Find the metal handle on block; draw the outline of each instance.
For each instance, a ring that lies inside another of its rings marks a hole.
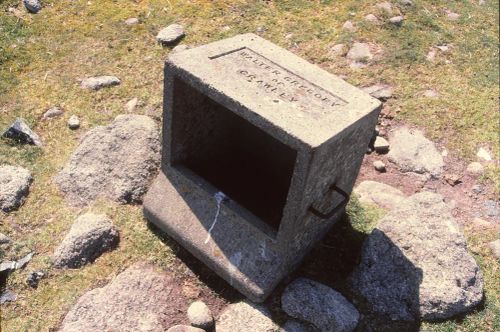
[[[316,216],[322,219],[328,219],[330,218],[347,204],[349,199],[349,195],[344,191],[338,187],[337,187],[335,183],[330,186],[329,191],[333,190],[340,194],[343,198],[342,202],[341,202],[334,208],[329,212],[327,213],[323,213],[314,208],[311,204],[308,210]]]

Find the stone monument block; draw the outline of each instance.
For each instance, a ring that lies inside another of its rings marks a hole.
[[[162,169],[144,200],[144,212],[146,217],[167,233],[244,295],[256,302],[263,301],[278,283],[299,264],[304,256],[340,217],[347,202],[377,121],[381,103],[356,87],[285,50],[253,34],[244,34],[171,55],[165,65]]]

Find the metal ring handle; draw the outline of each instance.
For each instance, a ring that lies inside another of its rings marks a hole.
[[[316,216],[322,219],[328,219],[330,218],[347,204],[349,199],[349,195],[344,191],[338,187],[337,187],[335,183],[330,186],[329,191],[333,190],[340,194],[343,198],[342,202],[340,203],[328,213],[323,213],[314,208],[311,204],[308,210]]]

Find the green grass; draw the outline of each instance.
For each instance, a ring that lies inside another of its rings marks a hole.
[[[478,146],[488,147],[498,157],[498,1],[489,1],[482,7],[471,1],[415,1],[415,7],[402,9],[406,20],[400,29],[386,24],[376,27],[363,23],[362,18],[369,13],[378,13],[373,8],[375,1],[166,1],[69,1],[44,1],[44,9],[37,15],[24,14],[23,20],[15,17],[5,10],[19,1],[0,1],[0,131],[21,115],[42,138],[45,148],[16,145],[7,140],[0,140],[0,162],[23,166],[31,170],[35,180],[26,203],[19,211],[1,217],[0,230],[18,242],[8,255],[19,255],[34,249],[37,253],[27,270],[14,273],[8,284],[19,294],[19,300],[2,308],[2,328],[6,331],[47,331],[55,326],[82,293],[108,281],[126,266],[141,258],[169,267],[175,256],[175,246],[160,240],[146,225],[140,207],[98,202],[89,209],[108,213],[121,230],[122,241],[118,250],[105,255],[92,265],[73,271],[57,271],[50,267],[50,255],[81,211],[68,207],[50,180],[66,162],[82,134],[94,126],[108,123],[124,111],[124,103],[137,96],[141,102],[136,113],[161,116],[163,61],[171,50],[157,45],[154,37],[160,28],[174,22],[182,23],[188,31],[183,43],[198,45],[265,27],[264,37],[333,73],[345,76],[350,83],[362,86],[382,82],[395,86],[394,98],[385,103],[387,108],[400,110],[394,119],[424,128],[427,136],[443,144],[450,152],[467,160],[474,160]],[[498,265],[484,245],[495,236],[492,232],[467,230],[466,234],[485,275],[487,301],[484,309],[460,320],[424,325],[433,331],[499,331]],[[349,45],[356,41],[367,41],[379,45],[383,51],[382,59],[362,70],[350,69],[346,60],[329,54],[329,48],[340,41]],[[120,86],[95,92],[82,91],[77,79],[102,74],[116,75],[123,80]],[[370,232],[381,211],[354,208],[350,210],[353,228],[362,233]],[[35,291],[24,283],[28,271],[44,268],[50,276]],[[431,64],[424,59],[431,46],[444,43],[453,45],[448,53],[440,53]],[[55,104],[66,111],[61,119],[43,122],[40,115]],[[80,131],[70,131],[65,122],[73,114],[79,115],[83,122]],[[498,167],[491,167],[483,179],[487,185],[495,181],[500,193]],[[443,12],[447,7],[461,14],[457,22],[447,21]],[[431,88],[440,92],[440,99],[420,97],[419,92]],[[349,18],[359,29],[353,33],[342,32],[341,26]],[[142,23],[131,28],[122,22],[129,17],[138,17]]]

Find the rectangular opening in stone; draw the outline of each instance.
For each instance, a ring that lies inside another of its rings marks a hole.
[[[175,78],[173,90],[172,121],[171,128],[171,165],[181,171],[186,168],[209,183],[276,231],[278,230],[283,213],[296,159],[296,151],[265,132],[181,80]]]

